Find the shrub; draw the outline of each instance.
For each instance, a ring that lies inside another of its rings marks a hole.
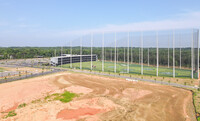
[[[200,121],[200,117],[197,117],[197,121]]]
[[[60,100],[62,102],[66,102],[64,103],[69,102],[77,95],[74,93],[72,93],[67,91],[62,94],[60,95],[55,95],[54,101],[55,100]]]
[[[188,83],[184,82],[184,86],[185,85]]]
[[[17,115],[17,112],[16,114],[14,109],[13,111],[10,111],[4,118],[12,117]]]
[[[195,92],[192,94],[195,96],[197,96],[197,93]]]
[[[18,108],[21,108],[26,106],[28,104],[25,103],[23,103],[19,105]]]
[[[38,100],[34,100],[30,103],[37,103],[41,101],[40,99],[36,99]]]

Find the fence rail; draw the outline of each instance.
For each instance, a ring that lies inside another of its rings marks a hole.
[[[10,82],[19,80],[28,78],[35,77],[43,75],[45,75],[58,72],[63,71],[59,69],[54,69],[54,70],[41,73],[38,73],[30,75],[24,75],[20,77],[12,78],[4,79],[0,79],[0,84]]]

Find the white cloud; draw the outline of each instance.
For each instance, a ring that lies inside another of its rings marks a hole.
[[[17,19],[17,21],[22,22],[26,21],[27,19],[25,17],[21,17]]]
[[[0,21],[0,26],[7,26],[8,24],[8,22],[4,22]]]
[[[199,28],[200,26],[200,13],[199,11],[197,12],[193,12],[183,13],[179,14],[173,18],[168,19],[164,20],[152,21],[147,21],[132,23],[121,25],[112,25],[114,24],[107,25],[101,28],[95,29],[87,29],[83,30],[71,31],[63,32],[59,33],[60,35],[65,34],[69,35],[74,34],[80,34],[94,32],[94,33],[103,32],[112,32],[129,31],[148,31],[163,30],[180,29],[184,29]]]
[[[5,44],[9,45],[8,42],[10,42],[10,45],[16,45],[20,44],[18,41],[23,40],[24,42],[25,43],[21,42],[21,46],[22,45],[28,45],[51,46],[55,46],[61,44],[66,43],[66,41],[74,39],[83,34],[87,34],[92,32],[95,33],[110,32],[131,31],[150,31],[163,30],[184,29],[199,28],[200,26],[200,11],[196,11],[198,12],[187,12],[179,14],[168,19],[163,20],[151,21],[147,21],[131,23],[120,25],[109,24],[99,28],[90,29],[86,29],[73,31],[57,30],[53,30],[45,28],[42,27],[42,25],[32,24],[34,25],[28,24],[24,24],[27,22],[23,22],[23,18],[21,23],[13,25],[14,29],[10,30],[11,29],[1,31],[0,40],[1,38],[0,45],[4,45]],[[9,23],[4,22],[0,22],[0,26],[6,25]],[[4,41],[1,40],[6,40]]]
[[[25,28],[34,28],[39,27],[39,25],[33,24],[26,24],[22,23],[17,25],[14,27]]]

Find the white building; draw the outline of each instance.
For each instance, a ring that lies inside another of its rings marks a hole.
[[[82,59],[82,62],[88,62],[92,60],[93,61],[97,61],[98,59],[97,55],[95,54],[91,55],[93,56],[89,55],[76,55],[66,54],[62,54],[62,56],[54,57],[51,58],[51,65],[58,66],[56,65],[61,65],[61,63],[64,64],[77,63],[81,62]]]

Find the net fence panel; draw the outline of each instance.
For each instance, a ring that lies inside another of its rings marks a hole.
[[[107,72],[114,72],[115,70],[115,63],[114,65],[115,61],[115,33],[113,32],[109,33],[109,32],[105,33],[104,34],[104,56],[105,60],[104,65],[104,70]]]
[[[186,77],[190,78],[191,76],[191,69],[190,65],[191,61],[191,32],[188,30],[176,30],[175,33],[175,63],[175,76],[178,77]],[[186,65],[187,64],[189,65]]]
[[[102,64],[103,66],[102,61],[102,50],[103,42],[102,44],[103,40],[103,33],[94,33],[93,36],[93,54],[97,55],[97,60],[95,61],[93,61],[93,65],[91,66],[93,66],[93,70],[96,71],[102,71]]]
[[[156,40],[156,32],[143,32],[143,64],[144,62],[143,67],[143,71],[144,75],[147,75],[156,76],[156,66],[157,58],[156,60],[157,55],[156,50],[157,45]]]
[[[129,69],[130,70],[129,73],[136,74],[141,74],[141,64],[140,66],[141,60],[141,52],[140,54],[141,46],[141,32],[130,32],[130,43],[131,49],[130,49],[132,53],[132,55],[131,53],[132,57],[130,57],[132,61],[130,62]]]
[[[61,47],[62,49],[62,54],[70,54],[70,50],[71,48],[70,43],[71,45],[70,40],[71,39],[67,39],[69,40],[63,41],[63,46]],[[70,68],[70,59],[63,59],[62,62],[63,60],[62,67],[65,68]],[[55,50],[57,56],[62,56],[60,55],[61,54],[57,55],[57,51],[61,49],[59,48]],[[60,53],[60,52],[59,51],[59,53]],[[69,64],[66,64],[67,63]]]
[[[116,36],[117,36],[117,52],[118,50],[117,57],[117,61],[118,59],[117,64],[117,72],[120,73],[126,73],[129,71],[127,70],[129,65],[128,65],[127,61],[128,63],[127,57],[128,59],[127,53],[128,55],[128,32],[118,32]]]
[[[91,34],[85,34],[81,36],[81,40],[79,46],[81,46],[81,52],[82,56],[86,55],[91,55]],[[82,62],[74,64],[73,65],[80,68],[80,67],[84,70],[91,70],[91,61],[90,63],[91,58],[84,58],[82,57]]]
[[[193,78],[197,79],[198,77],[199,79],[199,40],[198,42],[199,38],[199,30],[194,29],[193,32],[193,53],[194,63],[193,61],[194,64],[192,72],[193,74]]]
[[[173,46],[174,48],[173,43],[173,31],[159,31],[157,32],[158,34],[157,33],[158,41],[158,76],[174,77],[173,76]]]
[[[198,48],[199,30],[194,29],[192,30],[185,30],[180,30],[153,31],[137,32],[120,32],[92,33],[74,37],[73,39],[66,41],[66,46],[63,47],[63,54],[82,55],[97,55],[98,60],[94,61],[89,60],[81,60],[84,62],[65,64],[64,63],[63,67],[70,68],[82,69],[98,71],[102,71],[114,73],[120,73],[141,74],[153,76],[171,77],[190,78],[198,78],[199,74],[198,68],[199,64],[199,52]],[[61,48],[56,48],[54,55],[59,56],[61,52]]]
[[[70,51],[71,55],[78,55],[80,54],[79,40],[79,37],[74,38],[76,39],[71,40],[71,46],[70,44],[71,48],[71,53]],[[79,66],[76,62],[76,58],[75,58],[72,56],[71,56],[70,60],[71,66],[69,67],[72,67],[74,69],[79,69]]]

